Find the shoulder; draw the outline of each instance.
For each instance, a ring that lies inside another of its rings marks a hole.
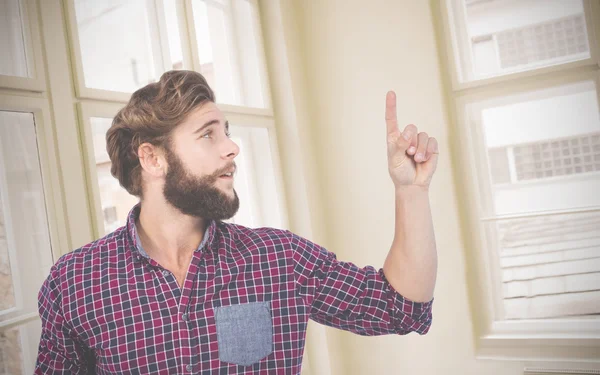
[[[248,240],[246,239],[254,240],[284,242],[290,242],[293,235],[293,233],[287,230],[268,227],[250,228],[242,225],[223,222],[218,222],[217,225],[220,231],[224,236],[229,237],[234,240]]]
[[[72,251],[60,257],[51,268],[47,282],[59,286],[65,286],[65,284],[79,283],[87,277],[91,277],[92,273],[91,270],[98,270],[103,268],[109,266],[118,255],[125,253],[126,239],[127,233],[124,226],[105,236]]]
[[[217,223],[220,232],[225,238],[231,240],[236,246],[251,247],[254,245],[261,247],[265,246],[285,249],[289,249],[293,238],[293,233],[287,230],[280,229],[269,227],[251,228],[241,225],[222,222]]]
[[[307,239],[288,230],[274,228],[270,227],[250,228],[241,225],[219,222],[218,225],[223,235],[229,237],[237,244],[243,244],[247,246],[252,244],[272,246],[286,250],[298,251],[302,252],[306,250],[320,252],[325,251],[325,249]]]

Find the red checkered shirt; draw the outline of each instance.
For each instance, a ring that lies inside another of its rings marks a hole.
[[[412,302],[398,294],[385,279],[383,272],[372,267],[360,268],[351,263],[338,261],[333,253],[288,231],[269,228],[252,229],[218,221],[211,222],[201,245],[193,255],[185,281],[181,288],[172,274],[146,255],[138,242],[135,224],[140,209],[138,204],[131,212],[126,225],[105,237],[61,257],[51,270],[39,293],[39,312],[43,323],[35,374],[151,374],[155,373],[266,374],[300,374],[308,318],[323,324],[363,335],[406,334],[412,331],[425,334],[430,328],[432,301],[425,303]]]

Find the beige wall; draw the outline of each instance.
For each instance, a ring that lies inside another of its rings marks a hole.
[[[428,335],[391,336],[368,338],[328,329],[329,355],[333,374],[521,374],[524,364],[517,362],[504,363],[475,360],[470,309],[468,305],[465,269],[465,248],[460,234],[459,203],[455,189],[454,168],[450,155],[451,130],[442,80],[442,72],[436,44],[434,23],[429,2],[424,0],[373,0],[367,3],[357,0],[282,0],[282,10],[288,44],[294,87],[307,96],[300,101],[306,101],[300,124],[308,134],[316,161],[316,190],[309,189],[309,200],[320,199],[321,209],[312,211],[313,216],[322,215],[323,234],[318,239],[341,259],[364,265],[382,266],[393,235],[393,190],[387,171],[385,147],[384,99],[387,90],[392,89],[398,93],[399,124],[413,123],[439,140],[442,154],[431,192],[431,196],[439,257],[439,270],[435,298],[433,327]],[[311,357],[311,374],[327,373],[326,369]],[[309,345],[309,351],[322,351],[314,346],[326,344],[313,340]]]

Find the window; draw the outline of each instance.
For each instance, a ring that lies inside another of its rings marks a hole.
[[[114,0],[99,3],[91,0],[69,0],[68,4],[71,34],[71,47],[74,52],[79,99],[89,99],[79,104],[79,112],[87,157],[87,174],[93,195],[94,227],[97,236],[101,236],[123,225],[129,210],[139,199],[128,194],[110,174],[111,163],[106,152],[105,135],[117,111],[124,106],[132,92],[148,83],[157,81],[164,71],[174,68],[194,69],[202,72],[215,92],[217,101],[231,123],[232,137],[241,145],[241,153],[236,160],[239,167],[235,186],[241,201],[239,213],[230,221],[250,226],[268,225],[278,227],[285,226],[279,172],[275,161],[277,157],[274,118],[270,106],[257,3],[253,0],[193,0],[184,2],[171,0]]]
[[[581,136],[560,138],[515,146],[488,149],[488,156],[490,160],[490,167],[494,183],[512,182],[543,179],[547,178],[600,171],[600,133],[596,132]],[[514,176],[509,173],[514,169]]]
[[[553,19],[522,27],[501,31],[496,34],[497,59],[500,70],[507,70],[515,67],[539,64],[547,64],[554,59],[558,61],[566,61],[572,59],[589,57],[589,50],[583,10],[580,3],[573,2],[577,7],[578,13],[571,15]]]
[[[505,96],[500,100],[491,100],[470,104],[472,111],[471,115],[482,129],[489,160],[491,177],[493,184],[531,182],[557,180],[552,178],[589,174],[590,179],[600,171],[600,118],[595,80],[563,85],[527,92],[517,95]]]
[[[457,64],[459,81],[466,82],[582,60],[590,59],[589,28],[586,22],[586,5],[584,0],[565,1],[561,0],[477,0],[473,1],[451,0],[448,4],[450,21],[455,26],[452,30],[454,37],[452,41],[454,47],[453,52]]]
[[[0,374],[4,375],[17,374],[23,374],[22,363],[23,363],[22,356],[22,351],[20,339],[20,333],[18,329],[13,328],[0,333]]]
[[[199,68],[215,91],[217,100],[230,122],[233,138],[241,147],[241,153],[237,159],[238,169],[236,188],[240,197],[240,212],[230,221],[251,226],[285,226],[280,181],[276,164],[275,129],[272,111],[264,108],[269,106],[259,23],[256,1],[192,0],[190,9],[175,1],[121,0],[99,3],[87,0],[74,0],[69,2],[74,15],[71,28],[76,29],[71,42],[77,59],[81,98],[90,97],[93,101],[80,104],[80,116],[86,141],[88,157],[88,174],[92,184],[96,222],[94,226],[99,237],[123,225],[130,209],[138,200],[126,192],[110,174],[110,161],[106,152],[105,135],[117,111],[126,104],[129,94],[136,89],[158,79],[167,67]],[[188,42],[185,36],[187,29],[192,37]],[[195,56],[190,64],[184,56]],[[121,22],[126,17],[129,23]]]
[[[269,106],[263,86],[266,79],[263,65],[257,9],[250,0],[235,1],[227,0],[192,0],[194,19],[194,26],[197,42],[198,57],[201,72],[206,75],[209,85],[215,89],[218,101],[222,103],[262,108]]]
[[[39,45],[40,39],[37,22],[29,22],[32,16],[35,20],[36,10],[36,5],[34,1],[28,0],[2,0],[0,4],[0,49],[2,53],[0,57],[0,86],[35,91],[40,91],[44,89],[44,70],[40,50],[34,47]]]
[[[157,26],[157,11],[154,1],[139,0],[131,1],[124,0],[99,2],[91,0],[76,0],[75,5],[79,43],[81,54],[85,87],[97,89],[126,92],[132,92],[148,83],[156,81],[165,70],[162,59],[162,53]]]
[[[88,116],[84,126],[89,126],[88,130],[91,135],[92,146],[93,150],[88,150],[88,152],[93,151],[93,159],[90,158],[91,164],[89,167],[90,174],[95,170],[95,176],[89,176],[97,182],[93,186],[99,188],[94,190],[99,194],[94,202],[96,208],[101,215],[97,215],[97,221],[96,225],[99,237],[111,232],[124,225],[125,225],[128,213],[134,205],[138,203],[139,199],[129,194],[111,174],[111,163],[106,148],[106,143],[105,139],[107,130],[111,127],[112,118],[102,117]]]
[[[29,361],[32,347],[24,344],[32,333],[39,335],[39,323],[33,325],[33,331],[24,329],[29,323],[37,323],[37,293],[53,262],[50,234],[42,175],[35,117],[34,113],[0,109],[0,298],[0,358],[3,358],[0,373],[31,373],[32,365]]]
[[[21,375],[33,373],[39,343],[40,331],[39,324],[34,318],[28,322],[20,324],[11,328],[0,330],[0,375]]]
[[[68,0],[71,24],[72,46],[77,72],[79,97],[112,100],[126,100],[133,91],[159,79],[162,73],[168,70],[181,68],[201,71],[216,94],[218,103],[245,107],[270,108],[267,78],[259,24],[256,0],[193,0],[189,2],[170,0],[115,0],[99,2],[91,0]]]
[[[600,224],[600,214],[596,212],[582,212],[503,220],[499,220],[494,228],[498,236],[498,246],[501,269],[505,316],[506,320],[573,318],[595,319],[600,312],[600,307],[597,302],[600,298],[600,259],[598,255],[600,244],[597,228]]]
[[[240,147],[241,153],[236,159],[238,169],[236,185],[236,190],[240,199],[240,208],[232,222],[251,227],[275,227],[280,228],[284,227],[283,203],[278,192],[277,167],[273,160],[277,160],[276,149],[273,143],[275,129],[273,122],[266,127],[260,127],[251,125],[245,124],[236,124],[230,127],[234,140]]]
[[[38,6],[46,6],[50,2],[39,2],[31,0],[6,0],[0,2],[0,66],[0,171],[0,374],[22,374],[33,373],[41,331],[37,308],[37,294],[54,261],[66,249],[72,248],[65,218],[61,180],[63,168],[59,168],[56,150],[57,139],[55,134],[46,84],[47,77],[44,63]]]
[[[0,24],[2,39],[1,44],[2,50],[9,53],[4,53],[0,61],[0,74],[10,76],[27,77],[31,76],[30,70],[31,70],[26,57],[27,51],[24,35],[23,21],[21,3],[15,0],[0,2],[0,17],[4,20]]]
[[[534,0],[446,0],[444,12],[448,53],[456,63],[451,68],[453,104],[456,108],[456,125],[460,138],[465,195],[473,198],[467,219],[474,246],[468,249],[477,286],[472,285],[478,305],[474,313],[478,326],[478,354],[485,357],[524,358],[534,352],[537,358],[557,359],[565,356],[564,346],[581,344],[581,338],[590,339],[590,348],[579,351],[577,360],[591,357],[592,346],[600,344],[600,238],[598,231],[600,220],[600,77],[599,47],[591,20],[599,20],[597,3],[586,1]]]

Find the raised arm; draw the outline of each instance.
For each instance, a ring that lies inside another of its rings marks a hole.
[[[431,138],[424,132],[419,133],[415,125],[407,125],[402,133],[398,127],[396,108],[396,96],[394,92],[388,92],[386,99],[386,110],[388,165],[389,172],[395,187],[395,232],[392,244],[384,265],[384,272],[391,285],[403,296],[419,302],[429,301],[433,298],[437,269],[437,260],[436,245],[428,193],[430,183],[438,163],[438,145],[435,138]]]

